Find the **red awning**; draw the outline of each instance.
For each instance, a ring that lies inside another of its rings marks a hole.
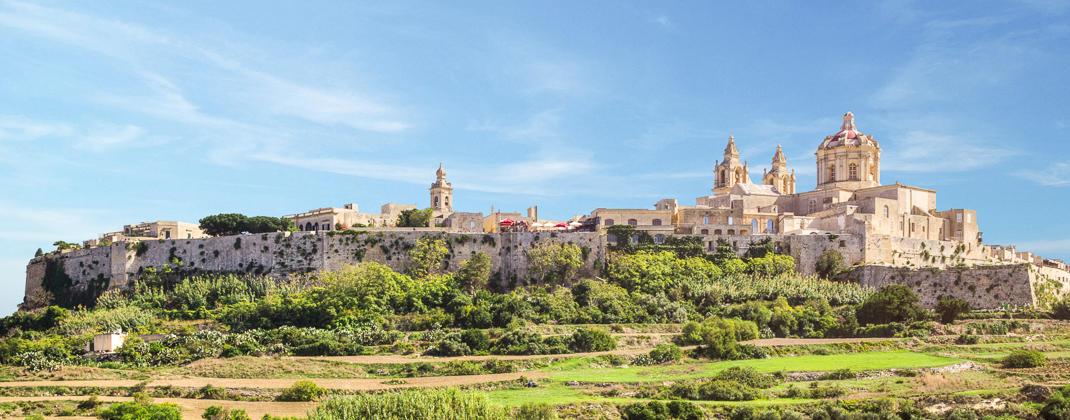
[[[507,227],[511,226],[515,223],[513,220],[509,219],[505,219],[501,221],[500,220],[499,225],[502,226]]]

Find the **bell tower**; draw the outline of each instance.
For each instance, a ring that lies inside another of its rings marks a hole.
[[[794,169],[789,173],[785,156],[780,145],[778,145],[773,157],[771,169],[765,172],[763,176],[763,184],[770,185],[774,187],[779,194],[795,194],[795,189],[796,179]]]
[[[735,184],[741,184],[750,183],[748,166],[746,162],[741,163],[739,157],[741,157],[734,141],[734,136],[730,135],[728,139],[728,143],[724,150],[724,160],[717,162],[714,169],[715,181],[712,191],[714,195],[718,195],[727,194]]]
[[[446,180],[446,171],[441,163],[436,172],[436,181],[430,185],[430,206],[434,216],[447,216],[453,213],[453,209],[452,184]]]

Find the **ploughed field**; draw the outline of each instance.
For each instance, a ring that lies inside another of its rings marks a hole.
[[[136,393],[148,394],[154,402],[177,404],[185,418],[199,418],[207,407],[218,406],[244,410],[254,419],[265,415],[302,417],[331,396],[419,388],[451,388],[485,397],[493,406],[518,407],[534,404],[552,405],[561,417],[594,418],[620,418],[616,407],[640,402],[684,400],[724,414],[738,408],[800,407],[800,411],[825,401],[871,401],[888,397],[915,401],[924,412],[937,416],[960,407],[1006,409],[1008,405],[1036,409],[1042,404],[1022,394],[1023,385],[1057,386],[1070,382],[1070,321],[1024,321],[1025,329],[1000,335],[981,335],[965,341],[950,332],[921,338],[763,339],[744,342],[763,349],[766,357],[738,360],[716,360],[689,356],[696,346],[683,346],[683,359],[655,364],[645,359],[654,346],[672,341],[680,330],[680,325],[638,326],[610,326],[620,346],[610,351],[541,355],[476,355],[449,357],[388,353],[362,356],[266,357],[245,356],[203,359],[182,366],[135,368],[64,366],[52,371],[34,371],[18,367],[0,367],[0,416],[34,413],[92,416],[84,407],[92,396],[98,405],[132,400]],[[1043,368],[1005,368],[1000,360],[1017,349],[1036,349],[1048,358]],[[300,381],[310,381],[324,390],[314,401],[279,402],[284,391]],[[721,389],[709,386],[728,379],[738,382],[759,381],[741,389]],[[558,326],[542,331],[545,337],[566,334],[572,326]],[[970,320],[965,323],[984,323],[990,320]]]

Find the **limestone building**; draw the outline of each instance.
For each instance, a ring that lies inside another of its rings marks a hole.
[[[124,226],[122,231],[104,233],[97,239],[88,240],[83,242],[83,246],[90,247],[122,241],[134,241],[160,239],[196,239],[208,237],[200,228],[198,224],[178,221],[155,221],[133,224]]]
[[[361,227],[388,227],[395,226],[401,211],[418,208],[411,204],[385,203],[380,208],[380,213],[365,213],[360,211],[359,206],[355,203],[350,203],[339,207],[330,207],[314,209],[302,213],[285,216],[287,218],[293,220],[299,231],[322,231],[343,230]]]
[[[735,138],[730,135],[722,159],[715,165],[713,194],[696,198],[694,206],[678,205],[675,199],[664,199],[655,204],[654,209],[595,209],[590,216],[601,230],[620,224],[633,225],[637,230],[648,231],[658,242],[671,235],[693,235],[702,237],[709,248],[713,250],[719,238],[737,243],[757,240],[756,236],[771,235],[778,238],[788,235],[855,235],[864,246],[860,263],[894,264],[923,259],[932,264],[933,247],[944,250],[957,249],[955,262],[965,258],[980,262],[988,259],[975,211],[966,209],[938,210],[935,190],[899,184],[882,185],[880,181],[881,147],[874,137],[859,130],[852,112],[844,115],[840,129],[818,143],[815,154],[817,184],[813,190],[797,192],[795,175],[780,145],[774,152],[770,168],[763,172],[761,184],[751,183],[746,162],[741,161]],[[949,264],[946,257],[941,264]]]

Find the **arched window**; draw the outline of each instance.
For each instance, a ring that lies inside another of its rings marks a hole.
[[[449,207],[450,206],[449,197],[445,197],[444,201],[444,205],[447,207]]]
[[[635,219],[628,219],[627,224],[631,226],[636,226],[638,225],[638,221]]]
[[[728,231],[727,229],[727,234],[730,235],[735,235],[735,230],[733,229],[729,229]]]
[[[661,226],[662,224],[662,223],[661,219],[653,219],[652,224],[652,225],[657,226]]]
[[[774,221],[770,219],[771,220],[767,220],[767,224],[766,229],[767,233],[776,233],[775,225]]]
[[[703,235],[707,235],[709,234],[709,230],[707,229],[701,229],[700,233]]]
[[[747,235],[748,233],[748,231],[744,229],[740,231],[740,235]]]
[[[757,233],[759,228],[759,225],[757,219],[752,219],[751,224],[751,231]]]
[[[658,234],[654,236],[654,241],[656,244],[660,244],[664,243],[665,237],[666,236],[662,234]]]
[[[715,235],[722,235],[722,233],[723,233],[721,229],[715,229],[714,232]]]
[[[438,207],[439,205],[439,198],[440,197],[436,196],[433,199],[433,207]]]
[[[703,216],[703,224],[707,224],[706,225],[710,224],[710,217],[708,214]]]
[[[323,229],[321,230],[327,231],[331,230],[330,224],[328,223],[323,223],[321,228]]]
[[[850,180],[858,180],[858,165],[852,162],[849,166],[849,176]]]
[[[836,179],[836,174],[835,165],[830,165],[828,168],[828,178],[825,182],[834,182]]]
[[[315,230],[314,226],[311,222],[307,222],[305,226],[305,231],[311,231]]]
[[[614,219],[605,219],[605,226],[613,226],[614,224]]]
[[[884,217],[886,218],[890,217],[890,210],[889,206],[885,205],[883,208]]]
[[[722,169],[720,173],[720,180],[719,178],[718,183],[720,186],[724,186],[727,180],[726,170]]]

